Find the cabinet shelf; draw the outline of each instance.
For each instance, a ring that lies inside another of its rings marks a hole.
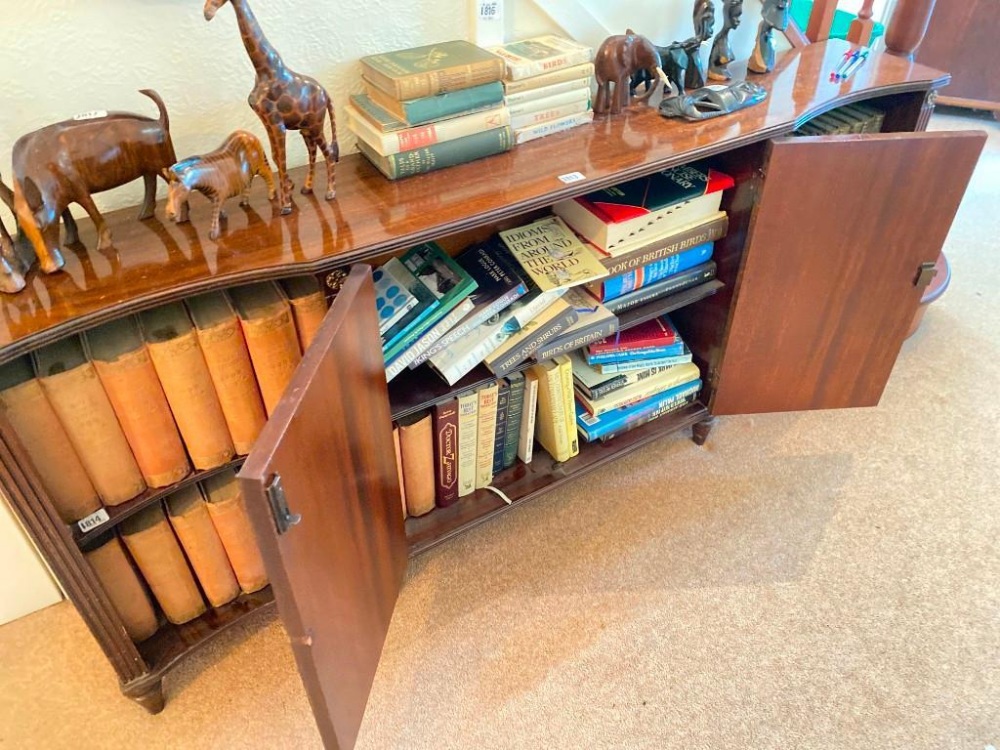
[[[270,585],[252,594],[243,594],[233,601],[217,608],[209,608],[207,612],[191,621],[180,625],[165,623],[149,638],[138,644],[138,650],[154,675],[161,675],[183,658],[202,646],[220,633],[242,622],[256,612],[273,608],[274,602],[273,592]]]
[[[411,557],[418,555],[458,534],[502,513],[660,438],[691,426],[707,417],[708,411],[704,404],[696,402],[606,442],[581,443],[579,455],[565,462],[556,462],[539,447],[530,464],[518,463],[494,477],[493,486],[505,493],[513,502],[509,505],[494,493],[482,489],[446,508],[437,508],[424,516],[408,518],[405,523]]]
[[[110,519],[99,526],[82,533],[76,523],[71,526],[74,539],[81,549],[85,549],[96,540],[128,518],[183,488],[227,470],[239,470],[246,457],[241,456],[217,467],[201,471],[194,471],[178,482],[163,488],[148,489],[136,497],[117,506],[104,506]]]
[[[493,381],[497,378],[483,365],[479,365],[454,386],[450,386],[428,366],[422,366],[414,370],[403,372],[388,385],[389,395],[393,420],[398,420],[428,408],[461,393],[476,389]],[[619,318],[619,330],[625,330],[698,301],[714,294],[725,286],[719,280],[713,280],[624,312]],[[535,362],[530,359],[512,371],[519,372],[531,367]]]

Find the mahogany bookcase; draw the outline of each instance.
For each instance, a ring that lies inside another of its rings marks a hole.
[[[85,535],[60,522],[37,477],[53,467],[33,467],[8,425],[0,422],[0,484],[120,677],[123,692],[155,713],[163,707],[162,678],[179,660],[249,613],[277,604],[324,741],[332,749],[353,747],[408,558],[668,434],[691,427],[696,443],[704,442],[716,415],[877,405],[929,277],[924,268],[937,259],[985,139],[984,133],[923,133],[946,75],[898,57],[876,55],[846,83],[828,81],[847,44],[833,40],[784,53],[772,74],[758,78],[771,92],[766,102],[739,113],[695,124],[666,120],[647,107],[518,147],[506,154],[399,182],[388,182],[359,156],[347,156],[338,167],[338,199],[332,202],[297,195],[295,212],[282,218],[258,188],[248,209],[232,211],[220,241],[207,240],[207,204],[196,201],[190,225],[168,223],[160,206],[154,218],[139,223],[130,209],[109,216],[117,249],[98,253],[92,228],[81,225],[83,246],[67,253],[65,273],[29,277],[28,289],[0,301],[0,363],[103,322],[190,295],[259,280],[353,267],[290,386],[241,469],[241,481],[271,581],[271,586],[181,626],[165,625],[147,641],[134,645],[81,552],[93,537],[180,486],[148,493],[113,509],[106,525]],[[385,386],[368,264],[429,239],[452,247],[539,214],[554,202],[678,164],[709,157],[737,180],[724,199],[731,230],[716,246],[717,281],[629,314],[626,325],[670,310],[702,369],[705,386],[699,401],[607,443],[582,444],[579,456],[560,464],[538,451],[532,465],[517,464],[494,479],[513,504],[485,491],[420,518],[402,520],[390,421],[433,404],[489,376],[478,369],[453,389],[418,369]],[[886,112],[882,134],[792,138],[791,134],[807,120],[839,105],[868,100]]]

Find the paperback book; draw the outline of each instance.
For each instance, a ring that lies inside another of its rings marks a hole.
[[[387,337],[384,352],[386,361],[391,361],[416,342],[421,335],[445,316],[476,289],[477,283],[462,267],[435,243],[431,242],[416,246],[405,253],[401,258],[403,264],[424,288],[433,301],[429,314],[391,338]]]
[[[715,243],[708,242],[656,261],[650,264],[592,284],[587,287],[598,299],[607,302],[676,275],[711,260]]]
[[[607,308],[616,314],[620,314],[640,306],[699,285],[712,280],[716,275],[716,265],[714,261],[709,261],[686,271],[667,278],[659,282],[613,299],[606,303]]]
[[[688,348],[683,345],[683,353],[674,355],[638,360],[597,364],[593,366],[603,375],[615,374],[655,367],[673,366],[693,362],[693,356]]]
[[[409,367],[414,368],[445,349],[527,293],[528,287],[517,264],[504,249],[499,240],[493,236],[487,241],[473,245],[454,259],[476,282],[477,286],[470,297],[474,305],[473,309],[424,353],[414,359]]]
[[[577,314],[577,321],[566,329],[564,333],[545,342],[534,352],[535,360],[542,361],[559,355],[565,354],[612,335],[618,330],[618,317],[581,288],[575,287],[568,290],[564,298]]]
[[[542,291],[567,288],[603,278],[608,274],[595,254],[582,243],[559,217],[549,216],[523,226],[502,231],[498,234],[515,259]]]
[[[656,374],[650,375],[629,386],[615,391],[598,399],[592,399],[576,389],[576,400],[593,416],[600,416],[621,408],[625,408],[670,389],[698,379],[701,375],[698,367],[693,362],[657,370]]]
[[[570,355],[573,365],[574,378],[576,391],[592,400],[600,399],[614,392],[628,387],[665,371],[681,365],[669,365],[645,368],[614,374],[604,374],[596,367],[589,365],[584,358],[582,351],[573,351]]]
[[[635,426],[638,421],[654,416],[658,417],[686,404],[685,398],[692,397],[700,391],[702,383],[700,379],[669,389],[623,409],[618,409],[600,416],[592,416],[581,403],[576,403],[576,423],[578,431],[588,443],[613,433],[619,433],[627,428]]]
[[[546,341],[563,333],[577,320],[578,314],[572,305],[563,298],[555,300],[544,310],[532,319],[524,324],[519,331],[512,335],[484,360],[485,365],[498,377],[505,376],[529,358]]]
[[[590,62],[592,55],[591,48],[569,39],[553,35],[546,35],[492,47],[488,49],[503,59],[506,64],[505,78],[511,82]]]
[[[627,350],[610,351],[596,354],[584,349],[584,356],[589,364],[594,365],[615,364],[619,365],[678,356],[686,355],[686,345],[680,340],[668,345],[645,347]]]
[[[386,380],[390,382],[420,356],[426,352],[430,347],[472,311],[474,304],[470,298],[465,298],[454,309],[435,324],[425,333],[408,349],[387,364],[386,369]]]
[[[568,225],[606,253],[616,256],[622,247],[656,237],[696,220],[704,219],[718,211],[721,203],[722,191],[733,186],[734,179],[701,163],[675,167],[555,204],[552,210],[564,219]]]
[[[386,332],[410,310],[418,304],[417,298],[409,289],[415,280],[397,258],[392,258],[381,267],[374,270],[373,275],[380,335],[384,336]]]
[[[615,335],[590,344],[587,348],[591,355],[608,354],[621,354],[632,353],[675,344],[680,340],[680,336],[668,316],[664,315],[615,334]]]

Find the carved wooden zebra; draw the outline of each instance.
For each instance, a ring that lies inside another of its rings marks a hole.
[[[229,136],[219,148],[205,155],[193,156],[178,162],[162,172],[168,183],[167,217],[179,223],[188,221],[188,199],[192,191],[199,191],[213,202],[212,226],[209,235],[212,240],[219,238],[222,212],[222,202],[230,197],[241,196],[241,205],[248,205],[250,188],[254,177],[260,175],[266,181],[269,199],[275,200],[276,191],[273,175],[260,142],[253,134],[245,131],[236,131]]]

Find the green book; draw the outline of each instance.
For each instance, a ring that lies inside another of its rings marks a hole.
[[[465,40],[455,40],[442,43],[366,56],[360,59],[363,76],[380,89],[397,100],[416,99],[502,80],[505,64],[502,58]]]
[[[503,102],[503,84],[498,81],[484,84],[460,90],[409,100],[399,100],[382,91],[369,81],[365,80],[365,87],[368,98],[376,105],[395,117],[403,121],[409,126],[417,126],[496,106]]]
[[[433,241],[412,248],[399,259],[435,300],[436,304],[426,317],[392,340],[387,339],[387,345],[384,350],[385,362],[390,362],[410,347],[427,331],[472,293],[478,286],[477,282],[455,261]]]
[[[385,156],[378,155],[362,140],[357,140],[357,145],[362,154],[389,179],[393,180],[424,173],[508,151],[513,146],[513,133],[509,127],[502,127],[421,148]]]

